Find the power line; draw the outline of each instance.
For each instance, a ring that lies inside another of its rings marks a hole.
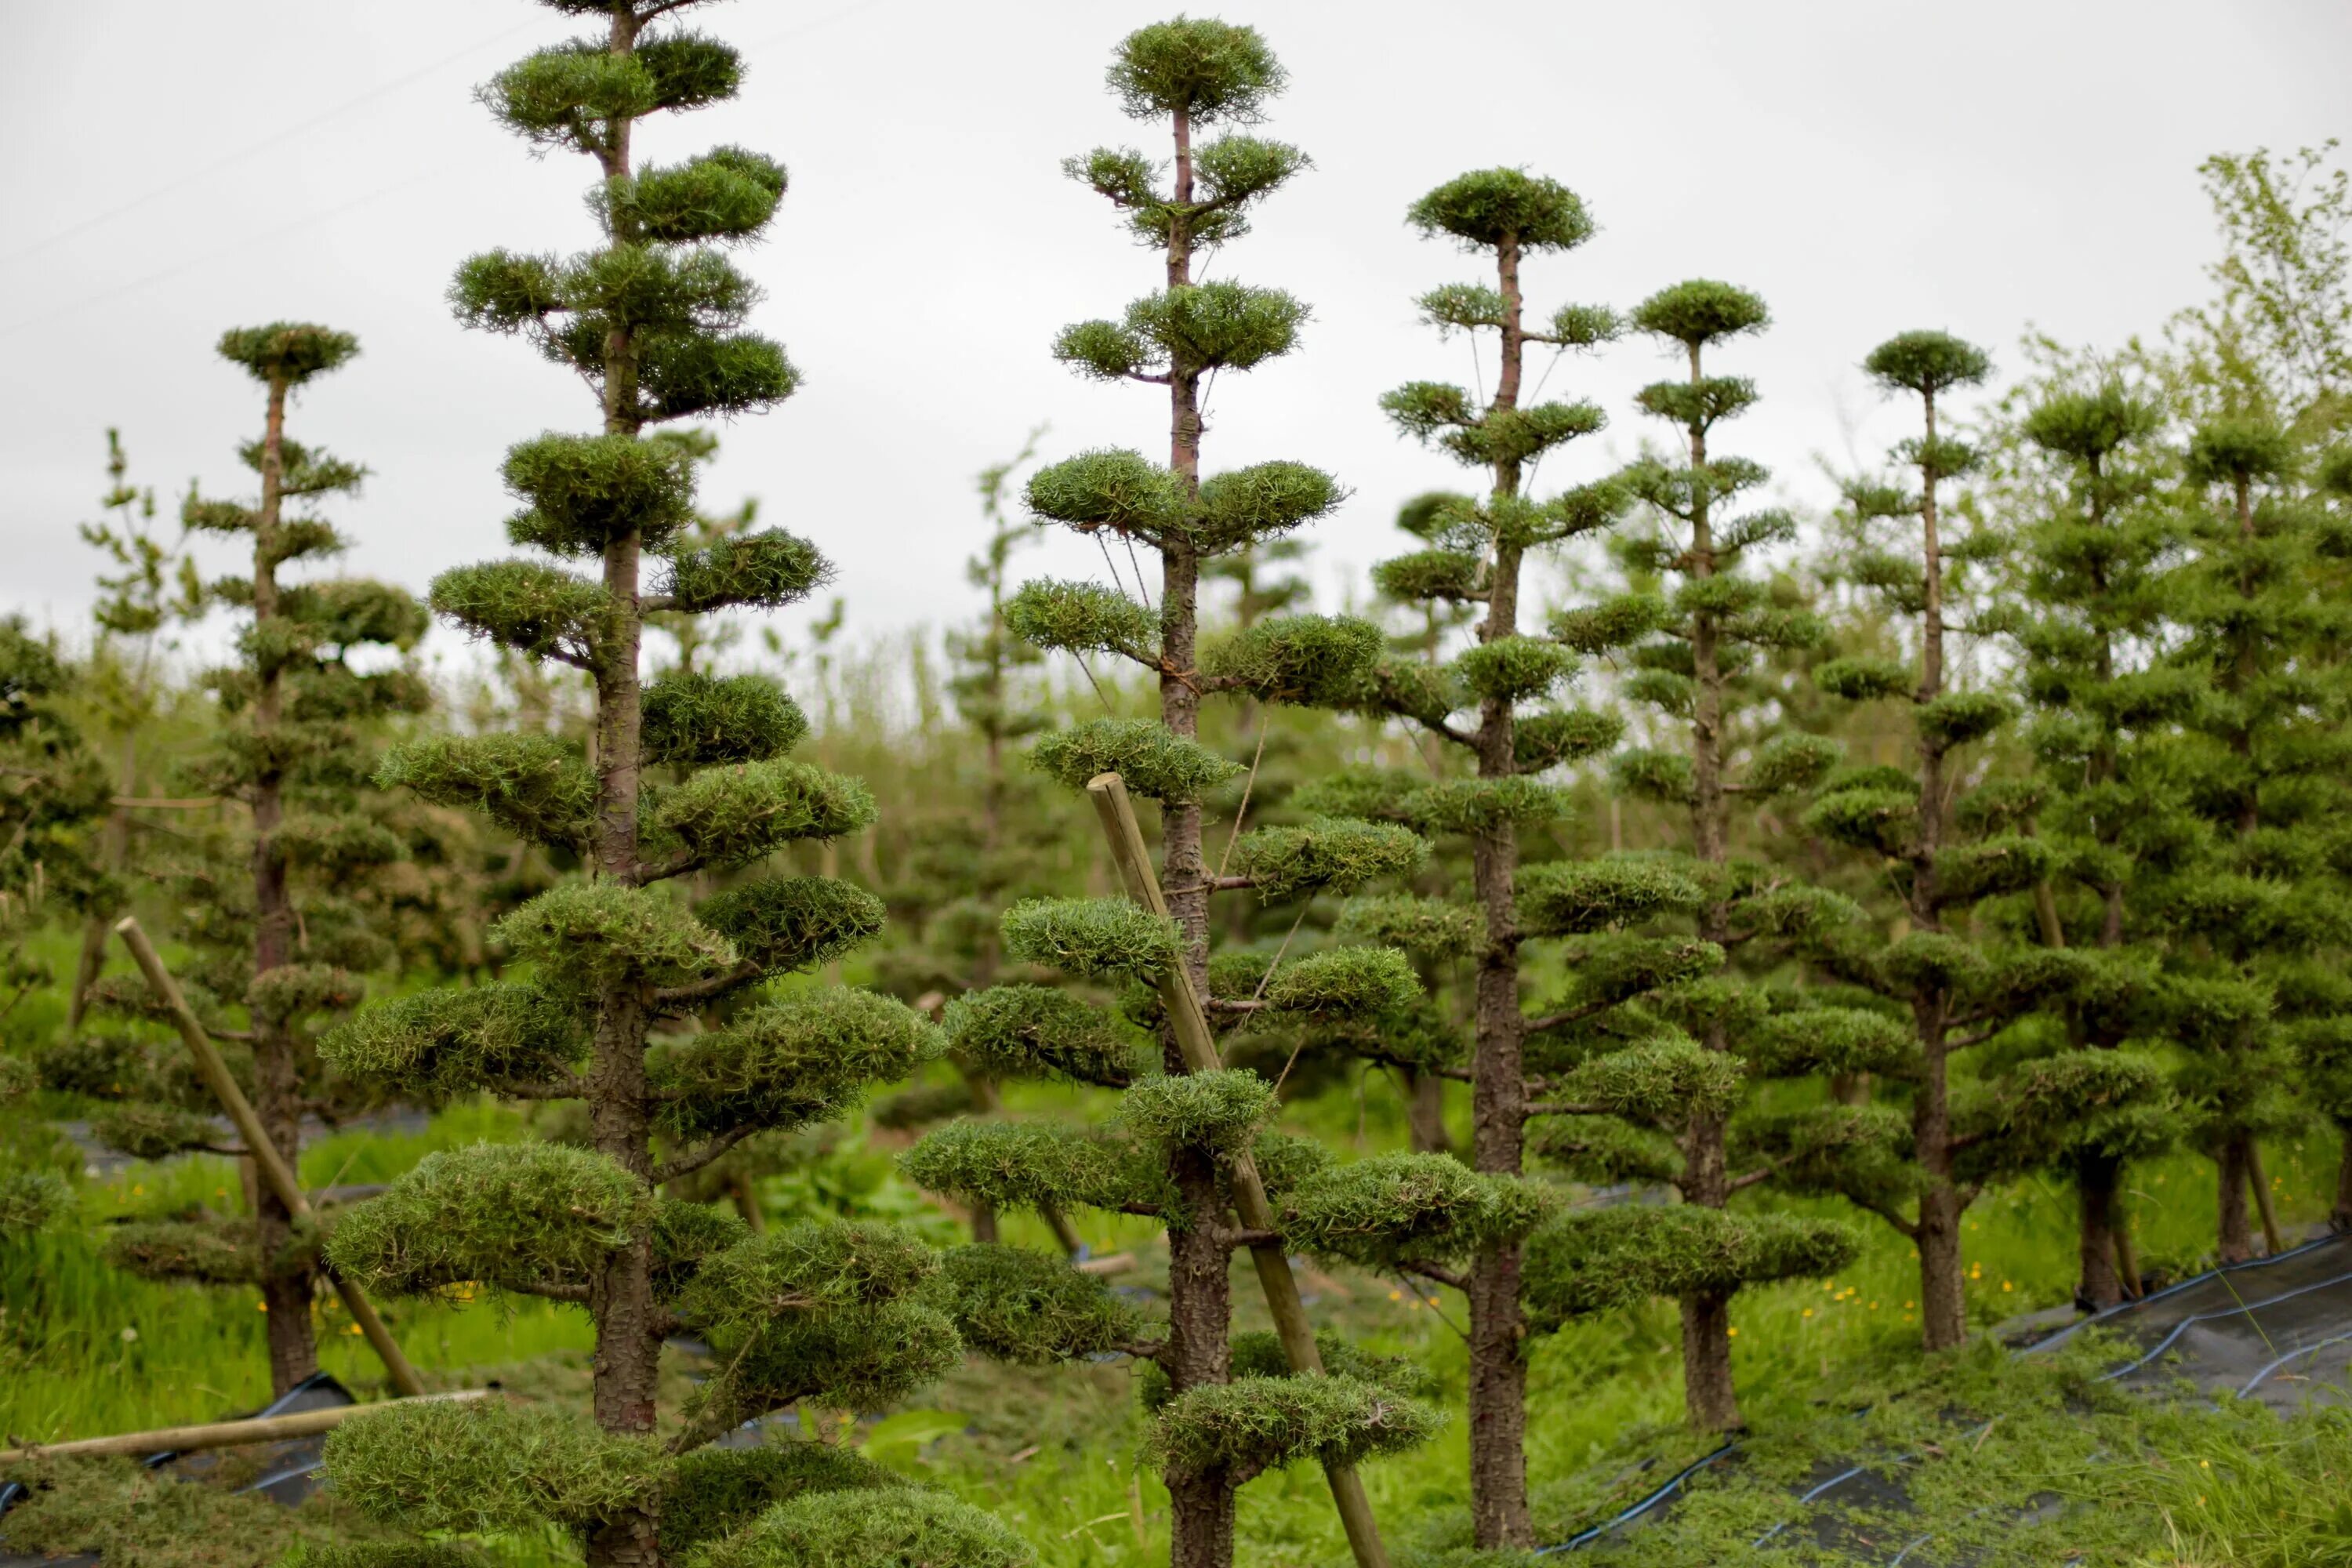
[[[303,121],[283,129],[119,205],[49,235],[24,247],[0,257],[0,266],[9,266],[47,250],[62,242],[110,222],[293,137],[323,125],[439,71],[538,24],[534,18],[476,42],[467,47]]]
[[[74,315],[257,244],[317,225],[471,164],[476,160],[471,155],[378,188],[319,214],[309,215],[261,234],[254,235],[73,302],[0,328],[0,341],[37,325]],[[512,36],[535,23],[526,23],[493,36],[311,120],[286,129],[181,179],[0,259],[0,267],[29,256],[66,238],[111,219],[279,142],[338,117]],[[764,39],[751,47],[760,47],[812,33],[883,4],[885,0],[861,0],[846,8]]]
[[[0,328],[0,339],[5,339],[29,328],[68,317],[210,262],[233,255],[253,245],[271,240],[325,222],[396,193],[443,177],[476,161],[471,154],[379,188],[320,213],[308,215],[275,228],[244,237],[232,244],[185,258],[169,267],[68,304]]]

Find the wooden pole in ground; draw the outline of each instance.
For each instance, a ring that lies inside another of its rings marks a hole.
[[[2257,1141],[2248,1140],[2246,1166],[2248,1181],[2253,1195],[2263,1231],[2267,1255],[2275,1256],[2286,1249],[2284,1235],[2276,1215],[2269,1183]]]
[[[135,918],[127,916],[115,926],[157,1000],[168,1010],[194,1058],[199,1072],[236,1127],[259,1173],[295,1220],[316,1222],[296,1176],[264,1130],[256,1112],[236,1083],[217,1048],[163,965],[157,952]],[[402,1395],[413,1397],[426,1393],[422,1382],[372,1304],[354,1284],[331,1272],[328,1276],[348,1311],[384,1365],[394,1388]]]
[[[383,1408],[394,1402],[339,1406],[272,1417],[258,1417],[0,1449],[0,1464],[19,1462],[38,1458],[136,1455],[205,1449],[289,1439],[330,1431],[349,1418]],[[420,1396],[431,1400],[466,1401],[486,1397],[488,1390],[465,1390]]]
[[[1087,787],[1127,892],[1134,901],[1165,920],[1170,913],[1121,776],[1107,772],[1088,781]],[[1320,1376],[1325,1369],[1286,1252],[1278,1240],[1266,1240],[1248,1248],[1283,1349],[1295,1373]],[[1188,1071],[1214,1071],[1223,1066],[1187,968],[1179,962],[1160,980],[1159,994]],[[1359,1568],[1387,1568],[1389,1560],[1360,1477],[1352,1467],[1325,1465],[1328,1482]],[[1276,1217],[1253,1156],[1245,1148],[1230,1158],[1229,1175],[1237,1215],[1244,1229],[1266,1234],[1276,1230]]]

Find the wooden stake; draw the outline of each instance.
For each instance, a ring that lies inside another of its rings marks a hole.
[[[1107,772],[1088,781],[1087,787],[1127,892],[1134,901],[1163,919],[1170,914],[1121,776]],[[1251,1246],[1251,1258],[1288,1363],[1297,1374],[1321,1375],[1325,1369],[1285,1250],[1278,1240]],[[1223,1065],[1187,968],[1180,961],[1162,977],[1157,989],[1188,1071],[1219,1071]],[[1389,1561],[1360,1477],[1352,1467],[1326,1466],[1327,1479],[1359,1568],[1387,1568]],[[1244,1230],[1275,1232],[1276,1217],[1252,1154],[1245,1149],[1232,1156],[1228,1169],[1236,1213]]]
[[[258,1117],[236,1083],[217,1048],[163,965],[157,952],[135,918],[127,916],[115,926],[157,1000],[170,1012],[205,1082],[234,1123],[260,1176],[296,1221],[316,1221],[294,1173],[264,1131]],[[396,1392],[410,1398],[425,1394],[425,1387],[373,1306],[355,1285],[329,1271],[330,1279],[350,1314],[381,1360]]]
[[[350,1417],[385,1408],[396,1401],[341,1406],[280,1415],[167,1428],[0,1450],[0,1463],[16,1463],[37,1458],[147,1454],[196,1450],[274,1441],[313,1435],[333,1429]],[[419,1396],[429,1400],[467,1401],[487,1397],[489,1390],[464,1390]]]
[[[2286,1249],[2258,1143],[2250,1138],[2247,1144],[2247,1177],[2254,1197],[2264,1235],[2267,1255],[2275,1256]]]

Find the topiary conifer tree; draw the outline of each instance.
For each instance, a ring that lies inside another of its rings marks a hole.
[[[174,933],[196,952],[184,989],[216,1037],[244,1049],[255,1110],[281,1156],[296,1163],[304,1118],[352,1110],[355,1101],[322,1070],[312,1046],[315,1023],[352,1005],[364,990],[360,975],[390,962],[373,874],[402,857],[403,843],[364,810],[369,728],[431,704],[424,681],[404,664],[362,674],[352,655],[412,647],[426,628],[424,608],[402,589],[359,578],[290,578],[288,568],[334,555],[346,542],[320,509],[358,490],[366,470],[287,436],[288,407],[296,392],[358,354],[353,336],[315,324],[281,322],[225,332],[217,350],[265,389],[263,432],[240,453],[259,481],[256,500],[185,499],[181,518],[188,531],[249,540],[249,565],[205,585],[189,608],[223,604],[249,616],[238,640],[239,662],[206,673],[223,721],[218,742],[185,769],[194,790],[239,803],[250,816],[203,837],[162,869],[181,916]],[[299,1233],[274,1192],[257,1183],[250,1222],[221,1214],[157,1216],[110,1235],[109,1258],[150,1275],[258,1285],[266,1311],[272,1389],[281,1394],[318,1370],[311,1307],[318,1283],[315,1237]],[[44,1062],[51,1082],[113,1100],[95,1128],[112,1146],[145,1159],[221,1145],[214,1104],[178,1056],[113,1037],[62,1043]],[[97,994],[110,1010],[147,1013],[157,1005],[133,981]],[[245,1027],[230,1027],[232,1008],[246,1013]]]
[[[2166,455],[2150,449],[2163,421],[2159,407],[2111,378],[2087,389],[2054,388],[2024,413],[2019,432],[2059,488],[2048,514],[2028,521],[2016,563],[2022,598],[2016,624],[2026,694],[2037,715],[2027,734],[2042,773],[2037,826],[2054,855],[2049,877],[2034,888],[2036,931],[2049,947],[2093,949],[2102,959],[2095,981],[2067,998],[2061,1016],[2070,1050],[2117,1051],[2158,1034],[2154,982],[2165,922],[2153,884],[2199,848],[2201,836],[2168,761],[2172,736],[2197,700],[2191,673],[2146,656],[2163,637],[2161,578],[2179,546],[2179,530],[2154,495]],[[2161,1151],[2177,1132],[2154,1061],[2137,1054],[2129,1061],[2047,1060],[2028,1069],[2035,1074],[2096,1073],[2142,1092],[2116,1092],[2107,1111],[2052,1152],[2051,1164],[2074,1185],[2078,1200],[2079,1303],[2095,1311],[2139,1289],[2123,1199],[2126,1164]]]
[[[1622,533],[1612,542],[1639,582],[1657,582],[1664,593],[1635,593],[1559,616],[1557,633],[1585,653],[1623,650],[1632,666],[1626,692],[1688,730],[1685,751],[1628,750],[1613,760],[1622,788],[1688,813],[1692,875],[1706,895],[1696,908],[1695,934],[1741,961],[1740,969],[1660,994],[1654,1005],[1705,1048],[1762,1077],[1882,1071],[1907,1058],[1906,1033],[1874,1012],[1809,1005],[1804,994],[1762,987],[1790,948],[1859,914],[1846,900],[1809,888],[1783,869],[1733,858],[1735,806],[1755,807],[1815,785],[1839,760],[1833,741],[1771,722],[1781,708],[1766,660],[1819,647],[1827,635],[1820,616],[1776,598],[1771,586],[1743,569],[1753,552],[1794,537],[1795,520],[1779,509],[1738,510],[1769,477],[1759,464],[1710,451],[1710,434],[1757,400],[1752,381],[1707,373],[1706,352],[1766,327],[1769,313],[1759,297],[1720,281],[1696,279],[1657,291],[1631,312],[1630,324],[1685,358],[1687,375],[1645,386],[1635,399],[1643,411],[1680,427],[1687,460],[1646,457],[1621,474],[1621,482],[1657,522],[1654,533]],[[1602,1221],[1631,1247],[1663,1257],[1704,1237],[1710,1265],[1692,1273],[1708,1288],[1681,1297],[1686,1411],[1700,1430],[1725,1430],[1741,1424],[1730,1366],[1729,1298],[1738,1287],[1843,1264],[1853,1245],[1838,1226],[1780,1226],[1770,1245],[1748,1244],[1720,1222],[1683,1215],[1657,1223],[1681,1227],[1645,1249],[1640,1216]],[[1795,1152],[1778,1138],[1771,1153],[1735,1169],[1732,1131],[1740,1074],[1692,1097],[1688,1121],[1675,1131],[1678,1187],[1685,1203],[1722,1212],[1733,1193],[1765,1181]],[[1640,1273],[1617,1268],[1613,1243],[1575,1268],[1614,1277],[1617,1290]],[[1566,1267],[1564,1237],[1553,1237],[1551,1273]]]
[[[1981,350],[1943,332],[1915,331],[1886,341],[1864,363],[1882,387],[1921,399],[1923,432],[1896,447],[1898,459],[1917,471],[1919,489],[1856,484],[1848,496],[1861,536],[1847,554],[1846,573],[1917,626],[1918,674],[1899,660],[1850,656],[1817,668],[1816,684],[1841,699],[1908,700],[1916,771],[1884,765],[1844,770],[1828,778],[1804,820],[1811,830],[1874,857],[1903,900],[1893,941],[1848,927],[1824,932],[1819,957],[1830,973],[1908,1013],[1916,1045],[1906,1071],[1909,1113],[1889,1104],[1831,1108],[1817,1131],[1825,1135],[1781,1173],[1785,1181],[1842,1193],[1912,1239],[1920,1256],[1922,1340],[1931,1352],[1957,1347],[1966,1336],[1960,1216],[1987,1183],[2100,1105],[2105,1089],[2097,1077],[2063,1076],[2024,1085],[2030,1100],[2005,1108],[1991,1086],[1954,1079],[1955,1058],[2083,986],[2090,967],[2079,952],[1976,943],[1954,921],[1979,900],[2029,889],[2049,871],[2050,847],[2021,830],[2032,797],[1994,784],[1969,794],[1955,752],[1992,734],[2011,718],[2011,705],[1995,692],[1957,689],[1948,668],[1948,637],[1969,625],[1958,617],[1955,575],[1998,539],[1990,531],[1948,538],[1940,487],[1975,464],[1976,452],[1938,429],[1939,398],[1985,379],[1990,364]],[[1895,540],[1874,543],[1870,526],[1892,522]]]
[[[1039,647],[1128,658],[1158,676],[1159,721],[1097,720],[1040,739],[1032,751],[1038,766],[1072,789],[1117,772],[1128,793],[1158,802],[1166,920],[1129,901],[1020,902],[1003,916],[1007,954],[1066,974],[1129,977],[1159,989],[1144,1017],[1160,1033],[1162,1076],[1136,1077],[1117,1026],[1078,997],[1045,986],[992,986],[950,1004],[946,1026],[958,1050],[1001,1076],[1053,1075],[1122,1089],[1118,1131],[1100,1147],[1078,1131],[965,1121],[929,1135],[908,1157],[908,1170],[926,1188],[998,1207],[1078,1205],[1157,1215],[1169,1226],[1169,1322],[1164,1337],[1077,1338],[1022,1352],[1034,1360],[1125,1347],[1158,1366],[1169,1393],[1150,1430],[1172,1499],[1171,1560],[1189,1568],[1232,1562],[1234,1489],[1267,1467],[1313,1456],[1325,1463],[1359,1563],[1386,1561],[1352,1467],[1358,1458],[1424,1437],[1427,1413],[1376,1386],[1341,1376],[1234,1377],[1228,1279],[1234,1251],[1246,1247],[1275,1300],[1295,1290],[1278,1237],[1229,1223],[1242,1192],[1276,1191],[1307,1152],[1258,1137],[1274,1107],[1270,1088],[1246,1069],[1203,1071],[1181,1043],[1195,1008],[1222,1022],[1263,1012],[1371,1012],[1413,984],[1394,954],[1341,951],[1239,983],[1210,960],[1209,896],[1217,891],[1296,892],[1390,875],[1422,851],[1412,836],[1368,823],[1339,822],[1234,845],[1238,875],[1213,875],[1202,854],[1202,801],[1242,770],[1196,742],[1203,695],[1236,691],[1260,702],[1329,703],[1352,689],[1379,652],[1379,630],[1366,623],[1299,615],[1266,618],[1211,648],[1198,636],[1203,563],[1260,546],[1332,510],[1341,490],[1324,472],[1279,460],[1202,478],[1202,398],[1215,372],[1248,370],[1291,350],[1307,308],[1282,291],[1193,279],[1199,252],[1244,236],[1254,205],[1307,164],[1297,149],[1231,131],[1196,142],[1205,127],[1254,123],[1286,77],[1255,29],[1184,17],[1137,30],[1116,48],[1108,81],[1130,116],[1167,125],[1173,156],[1166,165],[1134,149],[1100,149],[1065,166],[1124,213],[1129,229],[1161,253],[1165,283],[1121,318],[1066,328],[1054,352],[1084,375],[1168,389],[1171,443],[1165,465],[1129,449],[1094,451],[1043,468],[1026,486],[1032,512],[1097,538],[1115,574],[1119,554],[1138,562],[1136,585],[1029,582],[1005,607],[1010,628]],[[971,1333],[1014,1303],[1025,1276],[987,1261],[959,1319]],[[1052,1263],[1054,1289],[1100,1302],[1100,1286]],[[1159,604],[1150,608],[1137,547],[1159,558]],[[1316,1352],[1285,1339],[1290,1369],[1315,1373]]]
[[[1520,269],[1527,258],[1570,250],[1590,239],[1594,226],[1579,197],[1559,183],[1507,167],[1467,174],[1428,193],[1406,215],[1413,227],[1493,260],[1496,280],[1441,286],[1419,300],[1424,318],[1443,332],[1495,333],[1498,354],[1495,395],[1482,406],[1463,386],[1416,381],[1384,395],[1381,404],[1399,430],[1488,475],[1485,500],[1442,507],[1426,523],[1435,546],[1381,564],[1374,581],[1390,597],[1429,604],[1484,605],[1475,645],[1442,668],[1394,659],[1381,668],[1360,705],[1404,718],[1471,755],[1476,774],[1427,798],[1424,826],[1471,838],[1474,893],[1484,925],[1475,972],[1471,1076],[1473,1167],[1480,1173],[1514,1176],[1521,1170],[1528,1102],[1516,881],[1518,827],[1559,815],[1557,793],[1531,776],[1614,742],[1614,723],[1575,710],[1526,710],[1565,681],[1575,661],[1569,648],[1520,631],[1521,581],[1530,554],[1612,524],[1624,508],[1623,491],[1607,483],[1568,489],[1542,502],[1528,495],[1534,469],[1545,455],[1603,426],[1603,413],[1589,402],[1528,402],[1528,347],[1589,348],[1615,336],[1620,325],[1608,310],[1566,305],[1538,327],[1528,324]],[[1517,1243],[1497,1236],[1469,1264],[1473,1519],[1480,1546],[1528,1543],[1522,1443],[1526,1379]]]
[[[2193,1110],[2193,1135],[2219,1165],[2218,1253],[2226,1264],[2254,1255],[2247,1193],[2252,1191],[2271,1249],[2284,1246],[2257,1140],[2289,1131],[2304,1118],[2291,1042],[2352,1005],[2325,953],[2340,951],[2352,926],[2335,843],[2344,807],[2343,665],[2326,652],[2347,630],[2342,610],[2315,591],[2326,574],[2323,555],[2342,548],[2294,483],[2299,453],[2286,430],[2260,416],[2216,416],[2194,430],[2184,460],[2190,557],[2164,582],[2165,612],[2184,637],[2169,673],[2189,674],[2201,689],[2186,719],[2192,738],[2182,749],[2190,809],[2208,826],[2211,850],[2168,879],[2163,893],[2176,957],[2167,1010],[2192,1058],[2179,1087]]]
[[[685,669],[640,684],[640,640],[646,614],[782,605],[805,595],[827,570],[811,543],[775,528],[692,544],[693,450],[646,427],[697,415],[755,413],[784,399],[796,380],[781,347],[741,328],[757,292],[721,249],[762,234],[784,193],[784,170],[764,155],[730,147],[665,166],[633,159],[638,121],[732,98],[743,66],[726,44],[659,21],[677,4],[551,0],[554,10],[602,19],[600,33],[537,52],[496,76],[481,95],[499,120],[529,142],[595,158],[599,246],[566,259],[494,250],[464,262],[450,294],[461,321],[524,338],[595,390],[604,417],[596,435],[543,434],[511,448],[503,473],[522,506],[507,522],[511,542],[590,571],[520,557],[446,571],[432,586],[435,609],[481,639],[586,671],[596,691],[589,754],[549,734],[444,735],[398,749],[380,776],[436,802],[470,805],[520,836],[575,853],[585,873],[524,904],[498,927],[528,977],[405,998],[362,1016],[328,1051],[342,1070],[420,1096],[474,1091],[584,1102],[590,1145],[484,1146],[431,1157],[337,1227],[333,1263],[386,1294],[436,1293],[465,1280],[584,1306],[595,1326],[592,1421],[501,1407],[416,1406],[342,1429],[327,1454],[337,1491],[371,1516],[421,1531],[561,1527],[595,1564],[657,1564],[697,1551],[732,1563],[893,1563],[917,1542],[931,1561],[1011,1563],[1029,1555],[985,1514],[904,1489],[875,1489],[871,1470],[803,1444],[709,1449],[730,1428],[801,1399],[867,1409],[923,1384],[960,1354],[952,1323],[919,1299],[937,1258],[915,1237],[890,1226],[814,1222],[751,1237],[735,1215],[661,1193],[752,1134],[823,1121],[940,1050],[936,1027],[901,1004],[863,990],[806,986],[762,994],[762,983],[819,963],[876,935],[883,911],[871,894],[827,878],[750,879],[688,907],[679,878],[756,865],[789,844],[857,831],[874,814],[863,786],[785,756],[807,725],[774,680]],[[718,1351],[712,1373],[667,1432],[657,1431],[658,1354],[665,1336],[696,1332]],[[715,1005],[730,1007],[719,1027],[694,1027]]]

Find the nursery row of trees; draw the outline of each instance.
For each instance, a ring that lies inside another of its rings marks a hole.
[[[1109,581],[1013,580],[1011,510],[1030,452],[982,479],[986,599],[946,689],[970,741],[953,813],[878,824],[875,791],[834,768],[839,731],[731,656],[738,616],[803,601],[827,580],[818,546],[697,508],[710,438],[686,422],[762,413],[793,392],[784,350],[749,327],[758,291],[730,258],[764,236],[787,187],[765,154],[724,146],[671,165],[636,159],[637,121],[734,94],[743,66],[730,47],[664,19],[682,0],[547,0],[603,30],[527,57],[493,79],[483,101],[532,147],[596,164],[592,245],[569,256],[490,250],[464,262],[449,292],[465,324],[523,340],[597,398],[590,431],[518,442],[502,475],[519,509],[505,522],[522,554],[456,567],[433,582],[429,611],[490,646],[509,699],[461,716],[441,711],[409,662],[428,605],[377,584],[290,573],[341,545],[324,511],[364,476],[288,430],[289,405],[359,345],[325,327],[280,323],[227,333],[222,352],[263,394],[262,434],[243,453],[257,499],[190,496],[190,532],[244,536],[250,563],[205,582],[115,450],[99,652],[79,677],[21,629],[0,640],[11,919],[65,909],[87,923],[64,1037],[1,1086],[100,1101],[106,1142],[141,1157],[228,1149],[137,986],[104,975],[109,921],[159,876],[194,1000],[290,1161],[306,1122],[485,1093],[541,1107],[540,1140],[428,1157],[383,1194],[299,1225],[266,1188],[249,1213],[182,1213],[118,1228],[110,1255],[125,1267],[261,1289],[281,1390],[316,1370],[310,1304],[324,1274],[396,1298],[488,1288],[578,1306],[595,1331],[587,1416],[492,1403],[400,1407],[349,1425],[329,1447],[337,1491],[374,1520],[428,1536],[556,1524],[597,1563],[1019,1563],[1027,1551],[1000,1521],[853,1457],[760,1423],[791,1407],[872,1409],[919,1390],[969,1352],[1028,1364],[1133,1358],[1173,1562],[1228,1563],[1236,1490],[1273,1467],[1318,1461],[1359,1562],[1387,1560],[1359,1462],[1431,1440],[1442,1425],[1416,1373],[1318,1331],[1291,1279],[1307,1254],[1462,1292],[1468,1305],[1468,1430],[1475,1542],[1533,1544],[1523,1450],[1531,1338],[1635,1301],[1677,1302],[1690,1422],[1738,1426],[1731,1311],[1742,1289],[1835,1273],[1884,1223],[1916,1247],[1925,1348],[1961,1344],[1964,1212],[2028,1171],[2072,1183],[2080,1203],[2081,1303],[2145,1289],[2125,1199],[2131,1163],[2179,1145],[2209,1154],[2221,1173],[2215,1252],[2225,1262],[2285,1245],[2270,1211],[2260,1140],[2327,1116],[2352,1134],[2352,300],[2343,175],[2262,155],[2209,165],[2229,247],[2210,310],[2113,356],[2040,346],[2000,400],[1955,407],[1992,369],[1984,349],[1939,331],[1900,332],[1862,357],[1914,418],[1809,532],[1728,425],[1761,395],[1736,371],[1767,302],[1734,283],[1692,279],[1622,309],[1529,303],[1596,226],[1579,196],[1535,173],[1495,168],[1428,192],[1406,220],[1476,274],[1418,302],[1440,335],[1468,335],[1495,367],[1491,393],[1408,380],[1380,400],[1475,487],[1402,510],[1411,547],[1372,574],[1379,618],[1298,609],[1280,566],[1347,494],[1342,478],[1289,459],[1220,469],[1204,458],[1203,387],[1298,347],[1307,306],[1229,268],[1202,279],[1308,161],[1258,134],[1286,81],[1253,28],[1180,17],[1117,47],[1110,86],[1162,151],[1099,147],[1067,164],[1160,266],[1120,314],[1066,327],[1052,352],[1078,374],[1168,395],[1168,447],[1093,450],[1027,472],[1019,504],[1103,544]],[[887,1225],[768,1225],[753,1194],[789,1134],[849,1113],[873,1089],[898,1125],[928,1126],[903,1168],[960,1209],[974,1240],[943,1251]],[[1644,346],[1674,370],[1627,411],[1654,422],[1643,457],[1547,483],[1612,411],[1567,395],[1543,401],[1530,363]],[[225,608],[241,619],[235,662],[208,673],[203,753],[174,759],[172,798],[142,742],[175,699],[154,647],[167,626]],[[1350,1160],[1274,1124],[1350,1062],[1395,1083],[1412,1152]],[[1073,1215],[1148,1215],[1165,1227],[1165,1318],[1089,1270]],[[1003,1115],[998,1086],[1058,1079],[1100,1093],[1085,1124]],[[0,1222],[40,1224],[70,1194],[28,1172],[0,1189]],[[665,1342],[711,1351],[682,1409],[657,1404]],[[1276,1333],[1234,1331],[1235,1254],[1248,1254]],[[446,983],[361,1006],[364,975],[419,972]],[[1000,1215],[1037,1214],[1058,1253],[998,1240]],[[1129,797],[1156,803],[1156,860],[1131,834]],[[1545,562],[1566,559],[1579,596],[1546,603]]]

